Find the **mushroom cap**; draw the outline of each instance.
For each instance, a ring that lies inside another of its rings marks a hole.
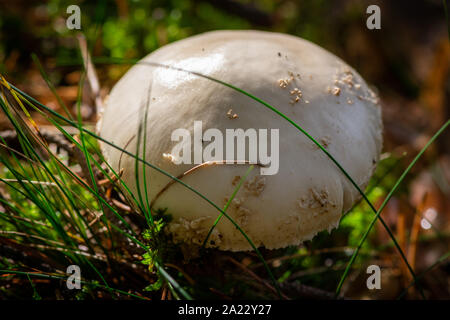
[[[233,89],[194,74],[168,68],[146,65],[145,62],[154,62],[204,74],[234,85],[271,104],[298,124],[327,149],[363,190],[366,186],[378,162],[382,146],[382,132],[381,111],[377,98],[358,73],[336,56],[310,42],[294,36],[260,31],[214,31],[195,36],[164,46],[147,56],[129,70],[111,91],[98,127],[101,137],[131,152],[136,153],[139,125],[146,136],[145,160],[176,176],[182,175],[197,164],[176,164],[168,157],[175,143],[171,139],[172,131],[181,128],[189,129],[193,138],[194,121],[202,121],[203,133],[209,128],[216,128],[225,134],[225,129],[279,129],[279,171],[272,175],[262,175],[259,169],[252,170],[226,212],[240,225],[255,245],[273,249],[297,244],[311,239],[320,231],[336,228],[342,215],[360,198],[360,194],[334,163],[310,140],[296,128],[260,103]],[[193,192],[178,183],[170,184],[170,178],[151,168],[147,168],[145,182],[140,178],[141,193],[146,182],[148,196],[154,209],[167,209],[172,218],[168,228],[175,242],[201,244],[220,212]],[[205,165],[182,177],[183,181],[223,208],[248,168],[246,164]],[[252,250],[250,244],[226,217],[222,217],[209,239],[207,246],[230,251]],[[137,199],[138,195],[135,172],[135,159],[102,142],[102,151],[109,164],[118,172],[123,169],[122,178]],[[148,109],[146,133],[142,125],[147,105]],[[142,169],[138,176],[143,177]]]

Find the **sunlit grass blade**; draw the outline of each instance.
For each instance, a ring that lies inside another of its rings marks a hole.
[[[90,243],[87,238],[86,231],[81,223],[77,223],[77,219],[73,213],[73,211],[80,220],[86,222],[84,218],[70,193],[61,181],[55,177],[50,168],[36,151],[32,142],[18,122],[16,121],[8,111],[8,108],[0,98],[0,105],[8,118],[13,125],[25,150],[29,152],[29,156],[33,157],[40,165],[44,169],[43,171],[57,186],[59,191],[64,199],[67,200],[68,208],[67,212],[71,216],[73,223],[72,225],[76,227],[79,233],[83,238],[86,245],[90,248],[92,252],[94,251]],[[38,193],[44,198],[43,204],[48,208],[54,212],[52,206],[47,204],[58,203],[59,202],[55,199],[52,203],[45,192]],[[35,134],[34,136],[34,142],[36,142],[50,154],[51,154],[47,145],[40,140]],[[55,157],[53,159],[61,163],[61,161]],[[35,167],[30,168],[35,172]],[[49,195],[53,198],[53,192]],[[28,186],[22,185],[23,189]],[[31,198],[33,195],[30,192]]]
[[[40,72],[42,77],[45,81],[52,93],[56,98],[58,102],[58,103],[62,108],[66,114],[69,119],[73,120],[72,116],[69,110],[59,95],[57,94],[56,89],[50,80],[36,54],[32,53],[34,54],[31,55],[34,62],[38,68]]]

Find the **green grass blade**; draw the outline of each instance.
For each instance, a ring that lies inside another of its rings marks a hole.
[[[51,279],[63,280],[67,280],[69,278],[67,277],[56,275],[52,275],[41,273],[27,272],[12,270],[0,270],[0,274],[12,274],[28,276],[44,278]],[[149,300],[145,298],[144,297],[127,292],[122,290],[109,287],[94,282],[90,282],[82,280],[80,280],[80,283],[107,290],[107,291],[111,291],[119,293],[124,295],[133,297],[142,300]]]
[[[278,283],[274,277],[270,269],[263,258],[260,252],[248,236],[236,222],[218,206],[202,194],[189,185],[167,172],[152,164],[147,161],[145,161],[136,155],[116,145],[85,128],[81,128],[84,132],[98,140],[103,142],[131,157],[146,164],[146,165],[159,172],[165,175],[179,183],[191,191],[199,196],[206,201],[220,212],[233,224],[249,243],[252,247],[252,248],[256,253],[259,259],[261,259],[274,285],[279,293],[279,288]],[[11,84],[9,84],[13,90],[20,94],[23,98],[27,99],[38,105],[45,110],[57,118],[75,127],[77,126],[74,122],[64,117],[53,110],[47,107],[36,100]]]
[[[411,169],[420,158],[427,149],[444,131],[450,124],[450,120],[447,121],[433,136],[427,143],[420,151],[412,161],[396,182],[394,186],[384,200],[379,209],[378,209],[374,218],[371,222],[360,241],[349,262],[341,278],[336,291],[336,295],[339,295],[340,291],[345,280],[363,244],[371,230],[376,221],[380,215],[382,211],[399,186]],[[417,277],[414,277],[414,281],[417,285]]]
[[[445,261],[450,258],[450,251],[443,255],[436,261],[431,265],[425,269],[422,273],[419,274],[417,278],[418,280],[422,279],[425,275],[437,266]],[[397,298],[397,300],[398,300],[404,297],[407,293],[409,289],[410,288],[414,286],[417,280],[412,280],[411,282],[402,292]]]
[[[240,180],[238,184],[234,190],[231,196],[228,200],[226,204],[223,209],[224,212],[226,212],[231,203],[240,189],[242,185],[254,167],[254,165],[250,165],[250,166],[247,170],[244,175]],[[202,245],[203,249],[206,245],[208,240],[214,229],[219,222],[223,215],[221,212],[218,217],[216,219],[213,225],[210,229]]]

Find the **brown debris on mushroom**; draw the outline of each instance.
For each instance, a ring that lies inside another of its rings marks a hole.
[[[325,148],[327,148],[329,145],[331,141],[331,138],[329,136],[325,136],[319,139],[319,143]]]
[[[246,190],[246,194],[250,195],[259,196],[263,191],[265,187],[266,183],[266,178],[262,176],[255,176],[254,178],[244,183],[244,186]]]
[[[294,88],[294,89],[290,91],[290,95],[295,97],[289,102],[292,104],[292,105],[299,102],[302,96],[302,91],[297,88]]]
[[[327,135],[321,137],[316,141],[318,141],[320,145],[326,149],[330,145],[331,141],[331,137]],[[316,145],[318,144],[312,143],[312,145],[313,149],[317,150],[321,149]]]
[[[335,86],[332,90],[332,94],[336,96],[339,96],[341,91],[341,90],[340,88]]]
[[[332,87],[328,86],[326,92],[336,96],[340,96],[343,92],[343,88],[348,93],[353,95],[359,100],[363,101],[367,101],[377,105],[379,104],[379,99],[377,95],[369,88],[363,90],[360,81],[362,80],[357,76],[355,76],[353,72],[348,66],[343,66],[337,69],[334,78],[333,82],[334,86]],[[345,98],[348,105],[353,105],[355,100],[348,96]],[[335,103],[339,103],[339,101]]]
[[[186,242],[186,239],[189,239],[192,244],[199,245],[203,243],[207,236],[209,231],[208,224],[203,222],[211,220],[209,216],[205,217],[202,217],[195,219],[180,218],[175,222],[170,223],[168,226],[168,230],[171,235],[172,233],[172,240],[176,243]],[[217,229],[214,229],[211,234],[208,241],[208,246],[212,247],[220,245],[222,237],[220,233]]]
[[[307,195],[300,198],[297,203],[300,209],[320,209],[319,212],[322,213],[327,211],[329,207],[336,207],[336,204],[329,199],[329,194],[328,190],[324,189],[318,190],[314,188],[310,188]],[[313,214],[317,214],[316,210]]]
[[[235,217],[237,223],[240,227],[244,227],[248,226],[249,221],[251,213],[250,209],[246,208],[243,204],[244,203],[244,199],[233,199],[232,203],[233,209],[234,207],[234,212],[233,216]]]
[[[232,112],[234,111],[230,108],[227,113],[228,118],[231,119],[237,119],[238,117],[239,116],[235,113]]]
[[[297,103],[302,99],[303,95],[302,91],[299,88],[295,87],[289,92],[292,97],[289,102],[292,106],[293,105]],[[289,78],[283,79],[279,79],[278,82],[280,87],[284,89],[288,87],[294,79],[295,77],[300,78],[300,74],[298,72],[295,76],[293,72],[289,71],[288,74],[289,74]],[[309,101],[305,99],[305,103],[309,103]]]
[[[174,163],[176,159],[175,156],[169,153],[163,153],[162,155],[164,159],[169,161],[173,163]]]
[[[241,178],[240,176],[235,176],[232,181],[232,185],[235,186],[238,184]]]
[[[278,82],[280,87],[283,88],[287,88],[287,86],[288,86],[290,82],[289,79],[279,79]]]

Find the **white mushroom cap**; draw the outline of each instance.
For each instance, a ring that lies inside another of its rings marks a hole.
[[[302,127],[329,151],[361,188],[365,188],[379,159],[382,143],[381,112],[376,95],[370,90],[360,75],[336,56],[305,40],[289,35],[256,31],[215,31],[188,38],[168,45],[150,54],[129,70],[113,89],[98,127],[101,137],[131,152],[136,153],[138,128],[144,117],[145,107],[148,101],[146,160],[177,177],[197,165],[193,164],[173,164],[169,155],[175,143],[171,139],[172,132],[179,128],[192,129],[195,121],[203,121],[203,131],[209,128],[217,128],[225,134],[225,130],[234,128],[279,129],[279,172],[273,175],[261,175],[258,167],[252,171],[227,211],[256,245],[271,249],[294,245],[313,238],[320,231],[336,228],[343,212],[347,212],[360,197],[359,193],[330,159],[304,135],[284,119],[251,98],[213,81],[181,71],[145,65],[145,62],[154,62],[201,73],[232,84],[271,104]],[[153,209],[167,208],[173,219],[168,227],[175,241],[201,244],[220,212],[191,191],[176,182],[160,193],[172,179],[148,167],[146,174],[149,199],[154,202]],[[197,190],[222,208],[235,189],[237,183],[249,167],[244,164],[207,165],[183,177],[183,181]],[[231,251],[250,250],[251,246],[227,218],[223,217],[211,235],[208,246]],[[115,170],[124,169],[122,178],[136,196],[135,159],[108,145],[101,144],[106,159]]]

